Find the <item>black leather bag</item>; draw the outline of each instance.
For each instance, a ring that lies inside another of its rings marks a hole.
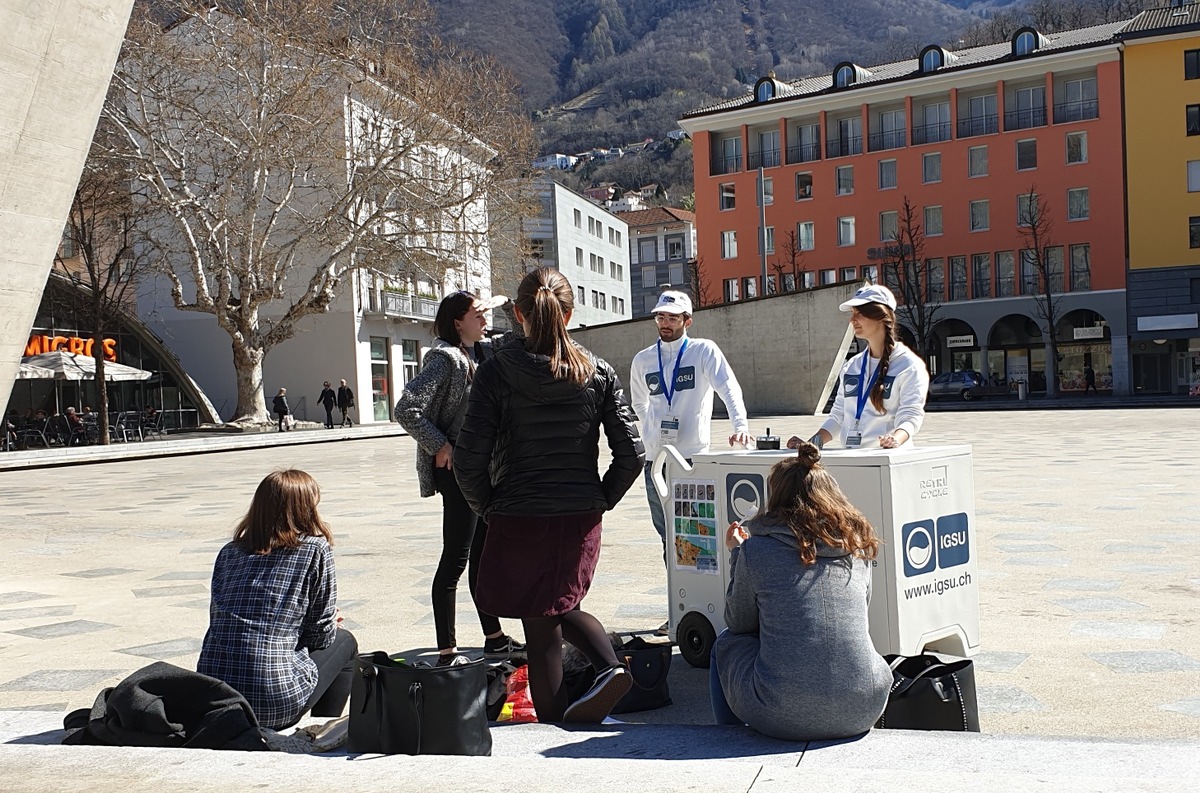
[[[359,655],[351,693],[348,747],[353,753],[432,754],[486,756],[491,754],[492,742],[486,712],[488,683],[487,666],[481,661],[446,667],[411,666],[382,652]]]
[[[945,660],[933,655],[924,654],[912,657],[893,655],[884,656],[893,671],[893,683],[885,710],[876,724],[876,728],[980,732],[973,661],[966,659]]]
[[[668,682],[672,656],[672,645],[666,642],[650,643],[639,637],[633,637],[619,648],[614,648],[619,659],[626,664],[633,681],[632,687],[613,709],[612,713],[626,713],[656,709],[672,704]]]

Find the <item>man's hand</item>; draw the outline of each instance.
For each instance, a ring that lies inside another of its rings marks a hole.
[[[452,460],[453,448],[447,440],[434,456],[434,460],[435,468],[441,468],[452,469]]]
[[[735,432],[729,436],[729,443],[732,447],[735,443],[739,443],[748,448],[751,444],[752,440],[751,435],[747,432]]]
[[[787,441],[786,448],[791,449],[798,449],[800,445],[805,439],[798,436],[793,436]]]

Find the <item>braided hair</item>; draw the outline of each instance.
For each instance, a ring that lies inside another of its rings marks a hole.
[[[883,322],[885,329],[885,334],[876,383],[870,394],[870,402],[880,414],[885,414],[884,399],[886,389],[885,380],[887,376],[890,364],[890,357],[898,340],[896,316],[893,310],[884,304],[872,302],[857,306],[858,312],[868,319]]]

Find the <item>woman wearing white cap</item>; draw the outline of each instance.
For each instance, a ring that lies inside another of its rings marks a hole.
[[[897,338],[896,298],[887,287],[870,284],[858,290],[852,298],[841,304],[840,310],[850,313],[850,322],[856,337],[867,342],[867,349],[847,361],[842,370],[839,387],[829,416],[811,442],[820,446],[838,436],[846,448],[877,445],[884,448],[895,448],[911,440],[922,426],[929,379],[926,364]],[[789,441],[788,448],[796,448],[801,439],[793,436]]]

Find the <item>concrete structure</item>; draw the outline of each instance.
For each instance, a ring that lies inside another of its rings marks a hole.
[[[742,387],[746,406],[751,415],[778,413],[813,414],[824,408],[853,338],[845,315],[837,306],[853,294],[859,284],[840,284],[816,289],[727,304],[696,310],[690,335],[715,341],[729,360]],[[649,318],[574,332],[572,337],[610,363],[624,380],[628,379],[633,356],[658,339],[654,320]]]
[[[687,292],[697,302],[688,272],[696,254],[695,214],[685,210],[667,207],[628,212],[618,212],[618,216],[628,224],[631,285],[631,313],[634,318],[648,316],[655,304],[663,286],[669,283],[673,288]]]
[[[1009,42],[951,52],[931,44],[915,59],[869,67],[843,62],[830,75],[783,83],[770,76],[759,81],[751,95],[692,112],[680,121],[695,145],[698,250],[726,302],[761,293],[757,183],[760,166],[765,180],[767,258],[781,260],[787,235],[795,234],[802,270],[819,272],[818,283],[884,278],[882,265],[899,229],[899,213],[906,198],[915,209],[929,271],[924,302],[942,305],[932,330],[937,349],[930,370],[977,369],[1010,379],[1027,379],[1033,391],[1044,390],[1049,345],[1036,299],[1038,281],[1021,232],[1023,195],[1035,188],[1053,222],[1045,253],[1061,269],[1057,328],[1060,391],[1082,390],[1084,366],[1093,365],[1101,388],[1120,395],[1130,390],[1125,284],[1120,45],[1115,36],[1128,21],[1047,35],[1023,27]]]
[[[133,0],[63,0],[53,3],[30,3],[25,0],[0,0],[0,249],[3,276],[0,280],[0,385],[14,381],[19,364],[90,144],[131,10]]]
[[[1200,5],[1190,4],[1146,11],[1117,36],[1124,46],[1123,73],[1126,89],[1124,110],[1129,207],[1129,241],[1128,306],[1133,385],[1135,393],[1187,393],[1190,386],[1200,382],[1200,154],[1197,148],[1200,120]]]
[[[524,234],[530,239],[533,262],[540,266],[554,266],[567,276],[576,291],[576,303],[570,327],[595,326],[619,321],[630,317],[629,253],[626,244],[629,228],[620,218],[581,195],[549,179],[543,178],[538,183],[537,190],[540,206],[539,216],[523,222]],[[497,285],[497,290],[515,296],[517,283]]]

